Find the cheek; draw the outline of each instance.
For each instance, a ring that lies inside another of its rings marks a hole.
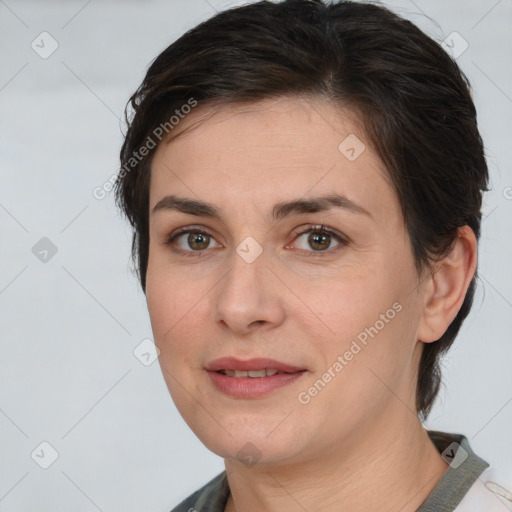
[[[307,300],[307,304],[316,315],[299,316],[303,331],[308,332],[311,340],[317,339],[316,347],[322,354],[321,358],[326,370],[337,361],[338,356],[342,356],[347,361],[343,374],[352,373],[351,379],[368,378],[369,368],[379,368],[386,374],[393,373],[396,366],[406,362],[414,345],[411,341],[414,336],[414,306],[411,302],[412,296],[408,287],[404,269],[390,268],[389,264],[380,266],[377,262],[372,266],[353,272],[348,272],[316,287],[307,296],[305,288],[299,291]]]
[[[181,414],[186,416],[191,406],[190,397],[198,395],[199,391],[195,372],[190,371],[199,365],[197,355],[201,353],[199,327],[204,322],[197,322],[198,308],[197,299],[194,294],[186,292],[191,285],[189,279],[188,283],[180,283],[176,277],[169,273],[157,274],[148,266],[146,290],[147,303],[155,344],[160,351],[159,362],[163,376],[172,399]]]
[[[390,280],[376,269],[375,265],[362,268],[350,267],[335,275],[326,276],[322,279],[307,283],[297,287],[297,296],[301,298],[324,324],[324,328],[330,336],[331,340],[338,340],[342,343],[378,320],[380,313],[384,313],[394,302],[395,291],[389,284]]]
[[[181,326],[179,325],[187,320],[187,310],[191,309],[188,305],[187,290],[184,283],[180,283],[175,274],[169,269],[165,269],[150,259],[146,279],[146,299],[153,332],[155,338],[155,342],[163,356],[175,337],[175,333]]]
[[[146,299],[155,341],[160,346],[164,334],[170,329],[177,320],[176,299],[176,294],[172,292],[175,287],[167,277],[155,275],[148,266],[146,285]]]
[[[184,376],[187,368],[193,368],[198,365],[198,354],[201,354],[201,340],[204,340],[204,330],[208,320],[208,304],[206,296],[209,288],[202,280],[194,280],[190,276],[164,265],[159,265],[150,260],[148,267],[146,286],[146,299],[155,343],[160,351],[159,361],[171,372]]]

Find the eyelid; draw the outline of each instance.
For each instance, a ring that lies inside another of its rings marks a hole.
[[[168,237],[166,243],[170,243],[179,236],[186,233],[191,233],[189,232],[204,234],[213,237],[204,226],[196,225],[187,226],[181,227],[171,233]]]
[[[308,225],[297,228],[292,232],[295,236],[291,243],[292,243],[299,237],[309,232],[315,232],[328,235],[335,238],[339,245],[335,248],[323,251],[309,251],[302,249],[298,250],[315,256],[330,255],[335,252],[341,247],[348,245],[350,243],[350,239],[334,230],[321,224],[308,224]],[[210,237],[218,243],[213,235],[204,226],[194,225],[180,227],[170,235],[165,243],[167,245],[172,245],[174,241],[182,235],[193,233],[205,235]],[[198,256],[209,249],[197,251],[172,248],[175,253]]]
[[[172,246],[175,240],[181,236],[185,234],[195,233],[209,236],[216,241],[215,237],[210,233],[203,226],[195,225],[186,226],[179,228],[169,235],[166,240],[165,245]],[[188,256],[200,256],[209,249],[206,249],[198,251],[188,250],[184,250],[180,248],[173,247],[172,251],[178,254]]]
[[[295,236],[294,241],[300,236],[309,232],[314,232],[322,234],[326,234],[334,238],[338,241],[338,246],[334,248],[323,251],[307,251],[299,249],[304,252],[310,253],[315,256],[331,255],[335,252],[337,252],[341,247],[346,246],[350,243],[350,239],[347,237],[330,228],[328,228],[322,224],[309,224],[304,227],[298,228],[294,232]]]

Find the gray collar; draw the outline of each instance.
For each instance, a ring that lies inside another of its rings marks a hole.
[[[456,434],[426,430],[430,438],[449,465],[446,471],[435,487],[416,512],[452,512],[460,502],[473,484],[489,464],[476,455],[473,451],[466,437],[461,434]],[[173,509],[171,512],[224,512],[230,492],[226,471],[223,471]]]
[[[438,431],[427,431],[431,439],[449,466],[433,490],[421,505],[417,512],[452,512],[457,506],[484,470],[490,465],[474,453],[466,437],[460,434],[445,433]]]

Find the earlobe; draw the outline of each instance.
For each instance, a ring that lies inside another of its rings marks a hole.
[[[426,343],[437,341],[446,331],[462,306],[467,290],[476,271],[477,263],[477,241],[472,229],[468,225],[458,228],[458,235],[453,244],[451,252],[445,257],[436,263],[434,271],[429,278],[429,286],[425,286],[425,300],[423,313],[418,328],[417,339]]]

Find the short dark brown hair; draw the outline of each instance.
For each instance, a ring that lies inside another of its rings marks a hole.
[[[441,46],[408,21],[379,5],[348,1],[329,3],[318,0],[285,0],[281,2],[262,1],[223,11],[188,31],[162,52],[151,64],[143,82],[130,99],[125,112],[128,128],[121,152],[121,168],[115,184],[116,201],[133,227],[132,258],[144,293],[149,247],[149,190],[152,156],[158,144],[147,144],[163,131],[172,138],[173,119],[192,99],[200,106],[253,102],[273,97],[301,95],[319,97],[354,110],[362,121],[366,137],[385,165],[399,200],[418,275],[432,268],[432,263],[448,254],[457,235],[457,228],[468,225],[479,240],[481,217],[482,192],[486,191],[489,177],[468,79]],[[472,306],[477,277],[475,273],[458,314],[440,339],[424,345],[419,370],[416,398],[416,408],[426,419],[438,393],[441,381],[440,356],[449,349]],[[133,158],[145,145],[145,158]]]

